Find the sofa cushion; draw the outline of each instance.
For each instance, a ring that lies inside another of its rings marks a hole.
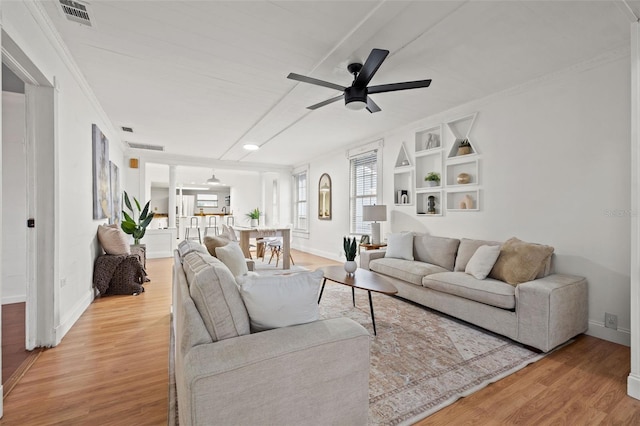
[[[313,322],[319,320],[318,294],[323,275],[322,269],[311,272],[304,272],[279,276],[252,276],[240,277],[238,281],[242,298],[248,311],[252,330],[259,331]]]
[[[439,237],[424,234],[414,235],[414,254],[415,260],[441,266],[449,271],[453,271],[456,255],[460,240],[451,238]]]
[[[215,250],[218,259],[222,261],[229,269],[234,277],[246,275],[248,271],[247,263],[241,248],[237,242],[231,242],[225,246],[217,247]]]
[[[405,260],[404,259],[388,258],[386,257],[373,260],[369,263],[369,267],[372,271],[402,280],[421,287],[423,277],[430,274],[447,271],[446,269],[439,266],[422,262]]]
[[[410,261],[414,260],[413,251],[413,233],[409,232],[398,233],[390,234],[387,238],[387,245],[385,253],[385,257],[409,260]]]
[[[470,275],[463,272],[443,272],[434,274],[424,277],[422,285],[430,289],[460,297],[504,309],[515,309],[515,287],[499,280],[491,279],[479,280]]]
[[[500,253],[500,246],[495,246],[483,245],[478,248],[467,264],[464,272],[470,274],[476,278],[482,280],[486,278],[492,269]]]
[[[464,272],[469,261],[479,247],[484,245],[493,246],[499,246],[502,244],[496,241],[469,239],[464,238],[460,240],[460,243],[456,257],[455,266],[453,270],[456,272]]]
[[[208,254],[207,249],[202,245],[197,242],[190,240],[182,240],[178,245],[178,251],[182,260],[188,254],[194,251],[206,254]]]
[[[189,287],[190,294],[213,341],[217,341],[248,334],[250,333],[249,318],[234,278],[230,271],[222,262],[208,254],[195,251],[186,255],[183,260],[183,266]]]
[[[501,247],[500,254],[489,276],[496,279],[515,285],[535,279],[542,267],[543,268],[554,251],[554,247],[543,245],[524,242],[514,237],[506,241]]]
[[[131,254],[130,247],[127,235],[115,224],[110,225],[99,225],[97,235],[100,243],[106,254],[113,255],[125,255]]]
[[[215,248],[225,246],[229,244],[230,240],[226,238],[218,236],[204,236],[203,242],[209,254],[215,257],[216,256],[215,252]]]

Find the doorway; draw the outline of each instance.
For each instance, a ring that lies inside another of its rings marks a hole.
[[[2,384],[6,394],[11,389],[15,380],[14,376],[31,357],[31,352],[26,350],[27,261],[28,257],[26,224],[27,210],[27,193],[26,124],[26,100],[24,92],[24,83],[3,64],[2,75],[2,209],[1,215],[2,233],[2,362]]]

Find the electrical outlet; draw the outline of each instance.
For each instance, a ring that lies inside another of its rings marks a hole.
[[[605,312],[605,327],[617,330],[618,320],[617,315],[612,314],[608,313]]]

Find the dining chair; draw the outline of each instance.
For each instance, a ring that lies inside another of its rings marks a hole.
[[[275,265],[277,269],[282,249],[283,241],[283,237],[275,237],[267,240],[267,247],[271,249],[271,254],[270,259],[268,263],[270,264],[274,256],[276,257],[276,263]],[[290,250],[289,255],[292,264],[295,265],[295,263]],[[289,224],[287,228],[291,229],[293,225]],[[292,234],[290,231],[290,243],[292,240]]]
[[[193,239],[194,240],[198,240],[200,244],[202,243],[199,225],[199,219],[195,216],[190,218],[190,220],[189,227],[186,228],[185,233],[185,240]],[[191,234],[192,230],[194,234],[192,237]],[[197,231],[197,235],[195,235],[195,231]]]

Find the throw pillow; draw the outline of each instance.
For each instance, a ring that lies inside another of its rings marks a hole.
[[[97,234],[99,242],[106,253],[112,255],[116,255],[131,254],[130,247],[127,235],[115,224],[111,225],[99,225]]]
[[[230,242],[227,245],[215,248],[216,257],[226,265],[234,277],[248,274],[248,269],[244,255],[241,248],[237,242]]]
[[[480,280],[484,280],[491,271],[500,253],[500,246],[483,245],[478,248],[467,263],[465,270],[466,273],[471,275]]]
[[[396,258],[408,260],[414,260],[413,251],[413,232],[402,232],[400,233],[395,233],[388,236],[385,257],[392,258]]]
[[[260,331],[312,322],[319,320],[319,310],[317,301],[319,289],[323,274],[320,269],[313,272],[303,272],[289,275],[273,276],[255,276],[241,277],[238,281],[240,288],[240,293],[248,312],[252,331]]]
[[[514,285],[533,280],[542,266],[553,253],[554,248],[550,246],[524,242],[516,238],[511,238],[504,243],[501,247],[500,254],[494,266],[489,275],[489,277],[504,281],[510,284]]]
[[[212,236],[204,236],[203,242],[208,251],[212,256],[216,257],[215,250],[216,248],[225,246],[229,244],[230,240],[223,237],[216,236],[210,237]]]

